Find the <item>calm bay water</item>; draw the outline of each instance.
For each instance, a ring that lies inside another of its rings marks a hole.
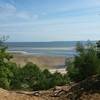
[[[6,43],[8,46],[8,50],[12,52],[13,50],[13,52],[17,52],[21,53],[34,55],[41,56],[58,56],[67,57],[71,57],[76,54],[75,49],[76,43],[78,42],[74,41],[67,41],[63,42],[59,41],[60,42],[10,42]],[[86,44],[85,40],[83,43]]]

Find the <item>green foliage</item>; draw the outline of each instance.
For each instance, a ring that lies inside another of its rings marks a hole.
[[[92,75],[98,74],[98,70],[100,70],[100,60],[98,59],[96,50],[95,46],[90,43],[87,44],[86,47],[81,43],[78,43],[76,49],[76,50],[78,54],[79,55],[75,56],[74,63],[73,61],[72,65],[67,68],[68,72],[70,78],[75,81],[79,81],[84,79]]]
[[[10,79],[13,75],[11,71],[7,68],[4,66],[0,66],[0,87],[6,88],[9,89],[10,85],[10,81],[11,83]]]
[[[17,64],[12,63],[12,65],[10,62],[9,68],[12,72],[13,73],[13,77],[11,79],[10,88],[13,89],[21,89],[22,76],[21,72],[21,68],[16,65]]]
[[[64,80],[63,75],[57,72],[56,71],[53,75],[53,80],[52,81],[55,86],[57,85],[61,86],[59,85],[64,85],[65,84]]]
[[[52,74],[46,69],[42,71],[34,64],[32,63],[27,63],[22,69],[21,67],[18,71],[18,68],[14,70],[16,70],[16,71],[13,78],[12,79],[11,83],[11,87],[12,89],[16,89],[31,90],[46,90],[53,87],[57,85],[63,85],[67,83],[67,77],[60,74],[61,73],[56,73]]]
[[[68,73],[67,73],[69,77],[72,81],[79,81],[80,77],[79,75],[79,71],[77,67],[76,69],[72,64],[72,66],[68,66],[67,71],[68,69]]]
[[[100,41],[99,41],[95,44],[97,44],[97,55],[100,60]]]
[[[57,73],[52,74],[46,69],[41,73],[41,77],[40,75],[39,78],[37,82],[33,87],[33,90],[46,90],[53,87],[57,85],[63,85],[67,83],[67,78],[61,74],[56,72]]]
[[[67,83],[68,81],[68,77],[66,75],[62,75],[62,74],[55,72],[57,73],[52,74],[46,69],[42,71],[40,70],[38,66],[30,62],[25,65],[26,66],[20,67],[15,63],[13,63],[9,60],[13,57],[10,53],[7,52],[7,48],[1,40],[0,42],[0,87],[7,89],[14,89],[31,90],[45,90],[53,87],[57,85],[63,85]]]
[[[31,63],[27,63],[22,69],[21,71],[22,77],[22,83],[25,84],[29,85],[30,88],[33,88],[34,84],[36,84],[39,79],[41,75],[41,71],[35,64]]]
[[[8,66],[9,60],[13,57],[5,50],[7,50],[6,46],[1,43],[3,42],[0,42],[0,87],[6,88],[9,89],[10,88],[11,78],[13,77],[13,73],[12,72],[9,68]]]
[[[48,71],[50,70],[46,69],[45,70],[44,69],[42,73],[45,75],[46,78],[48,78],[52,77],[52,74]]]

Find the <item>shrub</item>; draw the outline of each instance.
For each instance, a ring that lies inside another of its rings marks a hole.
[[[55,72],[53,75],[52,82],[53,87],[54,86],[58,85],[59,86],[67,84],[66,83],[66,82],[63,75],[61,73]],[[66,80],[67,80],[67,79],[66,78]]]
[[[43,70],[43,73],[42,71],[43,75],[45,75],[46,78],[48,78],[52,77],[52,74],[48,71],[50,70],[47,69]]]
[[[100,41],[99,41],[95,44],[97,44],[97,55],[100,60]]]
[[[90,43],[87,44],[86,47],[81,43],[78,43],[76,49],[76,50],[78,54],[77,56],[76,54],[74,61],[71,66],[70,66],[67,68],[68,72],[70,78],[75,81],[79,81],[84,79],[92,75],[98,74],[97,73],[97,72],[100,66],[100,62],[97,56],[96,48]]]
[[[7,48],[5,45],[4,46],[2,42],[0,42],[0,87],[2,87],[8,89],[10,88],[11,78],[13,77],[13,73],[12,72],[9,68],[8,65],[9,61],[12,57],[12,55],[10,55],[7,51],[6,52]]]

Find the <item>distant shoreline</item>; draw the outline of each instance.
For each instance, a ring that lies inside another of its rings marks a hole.
[[[16,50],[11,49],[13,50],[8,50],[9,53],[18,54],[28,55],[37,56],[47,56],[51,57],[49,56],[54,57],[66,57],[64,58],[68,57],[66,58],[71,57],[73,57],[74,53],[75,55],[74,47],[70,47],[72,48],[32,48],[28,50],[24,49],[26,50],[18,50],[14,49]]]
[[[27,47],[33,49],[34,50],[35,48],[35,50],[39,49],[46,50],[75,50],[75,46],[71,46],[73,47]],[[27,48],[25,47],[13,47],[16,48]]]

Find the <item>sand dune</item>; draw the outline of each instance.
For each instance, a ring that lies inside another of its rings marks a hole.
[[[46,68],[51,69],[52,68],[56,69],[54,68],[64,68],[65,62],[65,57],[58,57],[44,56],[37,56],[27,55],[21,54],[15,53],[17,54],[13,54],[14,58],[13,57],[12,61],[17,63],[17,64],[22,66],[26,64],[27,62],[31,62],[38,65],[38,67],[43,68],[43,69]]]

